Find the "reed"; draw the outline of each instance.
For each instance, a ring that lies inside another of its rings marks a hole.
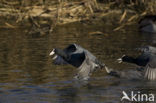
[[[156,0],[1,0],[0,3],[0,16],[14,16],[16,19],[16,23],[21,23],[26,20],[28,20],[30,24],[34,27],[41,28],[43,23],[47,23],[48,22],[50,26],[50,31],[52,31],[55,26],[78,21],[86,20],[90,19],[90,17],[94,16],[98,17],[109,16],[109,15],[113,10],[117,10],[121,11],[119,21],[118,20],[119,27],[118,27],[113,30],[119,30],[126,25],[128,25],[135,21],[141,16],[143,16],[147,14],[155,14],[156,12]]]

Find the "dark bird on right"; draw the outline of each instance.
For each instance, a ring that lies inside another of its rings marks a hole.
[[[151,61],[144,67],[137,68],[125,71],[122,71],[111,69],[105,66],[106,72],[110,75],[118,78],[122,78],[132,80],[143,80],[156,81],[156,62],[155,64],[156,60],[154,58],[153,60],[149,60]]]
[[[143,17],[143,19],[142,17],[138,23],[139,25],[139,30],[142,32],[155,33],[156,33],[156,15],[147,15]]]
[[[116,60],[120,61],[119,62],[119,63],[124,62],[132,63],[137,65],[140,66],[146,66],[150,61],[151,63],[151,59],[153,61],[154,60],[156,64],[156,48],[152,46],[144,46],[136,49],[142,52],[142,54],[135,58],[130,56],[124,55],[120,58]]]
[[[124,62],[132,63],[138,65],[140,69],[136,72],[136,71],[134,72],[138,74],[138,72],[140,76],[141,75],[143,74],[143,77],[149,80],[156,80],[156,48],[151,46],[146,46],[144,47],[139,48],[137,49],[142,51],[142,54],[135,58],[130,56],[125,55],[118,59],[119,63]],[[120,74],[116,72],[114,74],[118,75]],[[108,68],[107,71],[109,71]],[[133,76],[133,71],[132,74]]]

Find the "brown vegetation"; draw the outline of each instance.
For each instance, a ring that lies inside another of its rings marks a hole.
[[[25,0],[1,0],[0,3],[0,16],[6,17],[7,16],[11,16],[16,18],[16,23],[22,23],[25,21],[30,21],[28,22],[32,25],[32,29],[34,27],[36,28],[32,31],[36,30],[38,30],[34,32],[39,32],[42,34],[41,32],[51,32],[56,25],[60,24],[64,24],[77,21],[89,20],[91,16],[92,17],[101,18],[107,16],[108,16],[113,13],[114,15],[119,14],[119,19],[118,23],[121,25],[113,30],[118,30],[126,25],[128,25],[132,23],[132,21],[136,21],[139,17],[148,14],[155,14],[156,12],[156,1],[154,0],[97,0],[46,0],[37,0],[39,1],[33,0],[29,0],[31,1]],[[4,23],[8,26],[12,28],[16,27],[8,23]]]

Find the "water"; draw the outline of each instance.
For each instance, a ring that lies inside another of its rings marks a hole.
[[[63,66],[57,66],[52,63],[52,60],[49,54],[54,47],[63,48],[69,44],[76,43],[89,50],[109,67],[120,70],[134,69],[136,67],[134,65],[126,64],[127,63],[119,64],[117,63],[116,59],[120,57],[124,54],[127,54],[136,56],[138,53],[134,49],[141,46],[146,45],[155,45],[156,36],[155,35],[139,33],[136,28],[138,26],[134,25],[129,26],[122,30],[114,32],[113,29],[116,26],[108,25],[104,23],[87,25],[82,23],[74,23],[65,26],[61,26],[56,28],[52,34],[43,35],[35,34],[26,34],[28,28],[13,29],[9,29],[1,28],[0,31],[0,96],[0,103],[119,103],[122,96],[122,92],[123,90],[127,92],[134,91],[140,91],[144,93],[151,93],[156,94],[155,82],[135,81],[125,80],[121,80],[107,75],[104,69],[94,72],[89,81],[82,82],[73,80],[73,78],[76,72],[75,68],[69,65]],[[104,33],[103,35],[92,35],[88,33],[95,31],[100,31]]]

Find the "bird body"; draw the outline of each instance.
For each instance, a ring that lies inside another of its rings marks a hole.
[[[64,49],[63,50],[59,49],[55,49],[49,54],[51,55],[56,54],[57,56],[58,57],[54,58],[54,64],[56,61],[56,64],[70,64],[75,67],[78,68],[78,72],[76,77],[74,78],[80,79],[87,80],[92,72],[98,68],[101,68],[105,65],[97,59],[94,55],[87,50],[76,44],[72,44],[70,45]],[[59,58],[60,60],[57,59]]]
[[[123,57],[118,59],[118,60],[125,62],[132,63],[137,65],[142,69],[140,72],[140,68],[138,72],[138,70],[131,70],[133,71],[128,73],[124,72],[120,72],[117,74],[121,77],[128,77],[132,76],[136,77],[140,77],[144,76],[142,77],[149,80],[156,80],[156,54],[155,50],[156,48],[151,46],[148,46],[138,49],[141,50],[143,53],[136,58],[124,55]]]
[[[146,32],[152,33],[156,33],[156,24],[155,24],[151,22],[152,23],[150,23],[147,25],[140,28],[141,31]]]
[[[156,54],[156,47],[150,46],[144,46],[136,49],[144,53],[149,53]]]
[[[139,27],[140,31],[144,32],[155,33],[156,33],[156,15],[147,15],[143,17],[139,22]]]
[[[120,62],[118,63],[125,62],[132,63],[137,65],[140,66],[144,66],[144,68],[147,64],[152,63],[152,65],[155,65],[156,63],[156,48],[151,46],[147,46],[143,47],[137,49],[139,50],[143,53],[142,54],[135,58],[130,56],[125,55],[118,59],[116,59]]]
[[[116,70],[109,68],[105,66],[106,71],[109,75],[119,78],[131,80],[140,80],[144,79],[144,75],[142,71],[135,69],[135,70],[121,71]]]

